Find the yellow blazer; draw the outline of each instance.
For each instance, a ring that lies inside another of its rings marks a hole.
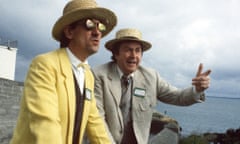
[[[71,64],[66,52],[66,48],[61,48],[52,52],[38,56],[33,60],[28,72],[21,101],[21,106],[15,130],[10,144],[72,144],[73,133],[76,107],[75,97],[75,88]],[[86,79],[88,79],[88,88],[91,92],[91,99],[85,99],[81,126],[79,143],[82,143],[83,135],[85,131],[87,132],[91,143],[98,144],[105,144],[110,143],[103,121],[98,112],[94,95],[94,79],[92,75]]]

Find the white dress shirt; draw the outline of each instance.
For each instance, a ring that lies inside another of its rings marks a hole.
[[[81,94],[83,94],[84,88],[84,69],[83,67],[79,67],[79,66],[81,63],[88,64],[88,62],[87,61],[83,62],[76,57],[70,50],[69,48],[66,48],[67,53],[69,58],[72,65],[72,69],[73,71],[79,86]]]

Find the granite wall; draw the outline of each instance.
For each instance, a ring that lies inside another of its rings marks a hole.
[[[18,114],[19,108],[20,98],[22,94],[23,86],[23,82],[18,82],[1,78],[0,79],[0,144],[8,144],[10,139],[12,136],[13,128],[15,127],[16,121]]]

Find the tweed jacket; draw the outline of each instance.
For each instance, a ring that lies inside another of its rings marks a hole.
[[[176,88],[172,86],[161,78],[159,74],[154,70],[140,66],[134,73],[133,81],[132,102],[132,111],[133,127],[136,138],[139,144],[147,144],[148,140],[153,110],[157,103],[157,100],[167,103],[177,105],[185,106],[200,102],[195,98],[195,94],[192,87],[187,88],[182,90]],[[110,62],[93,69],[94,74],[95,78],[95,95],[97,103],[98,108],[102,116],[104,117],[106,126],[114,141],[119,144],[122,138],[123,134],[123,122],[122,115],[120,107],[121,93],[121,86],[120,77],[117,70],[117,66],[115,62]]]
[[[11,143],[12,144],[72,144],[73,133],[76,107],[75,85],[70,61],[67,55],[65,48],[61,48],[51,52],[38,56],[35,58],[30,66],[24,86],[23,95],[21,101],[21,107],[17,123]],[[85,82],[86,87],[91,91],[91,99],[84,99],[84,107],[81,125],[79,143],[82,143],[83,135],[86,129],[92,144],[103,144],[110,143],[103,121],[96,106],[96,101],[94,95],[94,78],[92,74],[87,79],[87,85]]]

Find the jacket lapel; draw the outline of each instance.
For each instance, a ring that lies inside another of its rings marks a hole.
[[[134,107],[138,107],[141,102],[139,98],[141,98],[141,99],[145,97],[146,95],[147,89],[146,80],[144,76],[139,69],[134,73],[133,81],[132,98],[132,106]]]
[[[133,82],[133,90],[136,88],[145,89],[146,87],[146,86],[145,82],[146,84],[144,76],[139,69],[135,71],[137,72],[134,73]]]
[[[118,73],[116,64],[114,63],[113,62],[110,68],[110,71],[108,75],[109,83],[109,87],[113,97],[114,97],[115,102],[118,107],[120,105],[121,95],[121,85],[120,78]]]
[[[72,67],[65,48],[60,48],[59,51],[60,67],[62,74],[65,79],[64,78],[64,83],[66,90],[67,94],[67,98],[68,102],[67,101],[68,106],[69,110],[68,108],[69,117],[70,121],[74,121],[75,113],[75,103],[76,99],[75,94],[75,87],[73,77]],[[70,129],[72,129],[71,127]]]

